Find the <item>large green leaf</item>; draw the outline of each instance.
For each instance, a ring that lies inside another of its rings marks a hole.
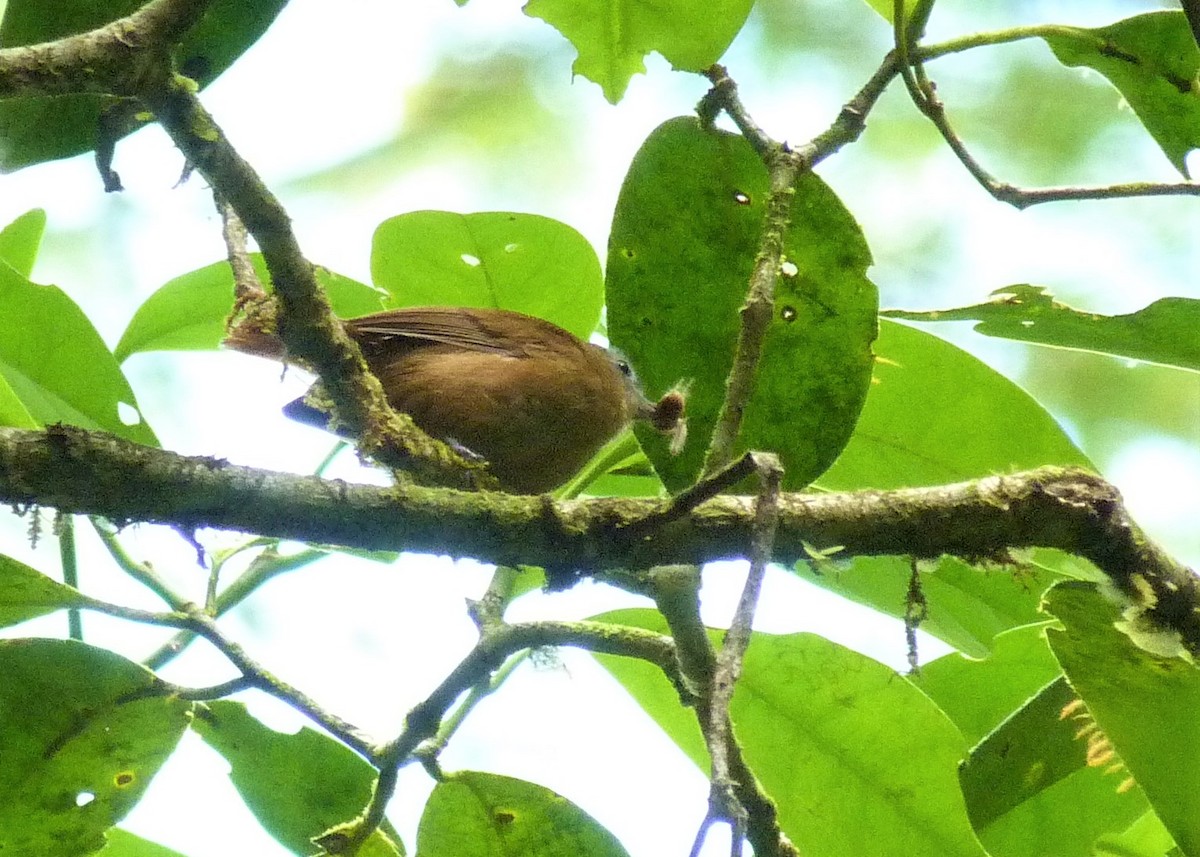
[[[41,209],[33,209],[18,217],[0,231],[0,260],[6,262],[21,276],[30,277],[45,229],[47,219],[45,211]]]
[[[778,807],[780,825],[802,853],[834,857],[887,853],[880,844],[897,844],[907,857],[984,854],[969,825],[956,771],[967,749],[960,733],[923,693],[888,667],[813,634],[776,635],[754,633],[730,708],[737,738],[751,769]],[[681,707],[677,692],[656,668],[637,660],[596,656],[699,767],[707,769],[708,759],[692,711]],[[667,632],[662,615],[650,610],[625,610],[593,618]]]
[[[164,693],[150,693],[157,681],[149,671],[113,653],[68,640],[24,639],[0,641],[0,746],[4,749],[0,773],[0,853],[44,857],[81,857],[105,846],[103,834],[135,805],[185,729],[190,703]]]
[[[40,426],[61,422],[107,431],[141,444],[158,445],[153,432],[141,418],[132,389],[113,356],[81,309],[59,287],[36,285],[0,261],[0,345],[0,381],[5,382],[30,417]],[[4,410],[5,395],[0,384],[0,410]]]
[[[1160,299],[1141,310],[1124,315],[1106,316],[1077,310],[1055,300],[1042,286],[1015,285],[992,291],[993,301],[968,307],[922,312],[891,310],[881,313],[888,317],[925,322],[979,320],[974,330],[985,335],[1039,344],[1113,355],[1198,371],[1200,365],[1200,300],[1174,297]]]
[[[333,738],[306,727],[291,735],[273,731],[248,713],[243,704],[217,700],[198,713],[192,728],[231,764],[231,781],[263,827],[283,845],[298,854],[313,853],[312,838],[341,823],[353,820],[368,805],[376,772],[370,764]],[[387,822],[373,835],[377,846],[401,841],[392,826]],[[390,853],[402,853],[396,847]]]
[[[1080,724],[1060,715],[1075,695],[1061,676],[1046,686],[1012,714],[972,750],[961,770],[962,787],[973,823],[993,857],[1087,857],[1092,854],[1092,843],[1101,836],[1120,832],[1146,810],[1145,796],[1138,790],[1120,791],[1121,777],[1106,776],[1100,768],[1087,766],[1087,744],[1076,736]]]
[[[99,853],[99,857],[185,857],[178,852],[119,828],[113,828],[106,833],[106,845]]]
[[[1124,620],[1120,611],[1094,584],[1073,582],[1056,585],[1047,594],[1046,609],[1061,621],[1064,629],[1048,631],[1049,642],[1069,681],[1109,740],[1184,854],[1200,854],[1200,720],[1200,669],[1183,658],[1154,655],[1138,646],[1116,626]]]
[[[576,805],[545,787],[522,780],[483,772],[465,771],[448,776],[436,786],[427,803],[419,826],[418,847],[421,857],[604,857],[626,857],[627,853],[614,836]]]
[[[854,434],[842,455],[820,479],[819,485],[832,490],[883,489],[947,483],[1051,464],[1091,466],[1052,417],[1034,399],[1012,382],[962,350],[930,334],[885,319],[880,326],[874,382]]]
[[[463,214],[441,211],[418,211],[392,217],[378,226],[372,244],[371,270],[374,283],[391,294],[390,306],[444,305],[505,308],[550,320],[586,340],[596,328],[603,300],[602,276],[596,252],[582,235],[564,223],[536,215],[501,212]]]
[[[53,580],[35,569],[5,555],[0,555],[0,627],[5,627],[65,608],[84,606],[88,600],[73,588]]]
[[[1087,66],[1101,73],[1116,87],[1172,163],[1183,175],[1189,176],[1185,158],[1191,150],[1200,147],[1200,88],[1195,84],[1200,70],[1200,52],[1183,12],[1163,11],[1138,15],[1098,29],[1059,28],[1062,32],[1044,37],[1060,62],[1070,66]]]
[[[936,702],[972,743],[980,741],[1014,711],[1062,673],[1050,652],[1044,636],[1043,623],[1014,628],[996,636],[991,653],[982,660],[956,653],[951,653],[922,666],[919,674],[910,679]]]
[[[678,70],[703,71],[718,60],[740,30],[753,4],[753,0],[659,0],[653,3],[640,0],[529,0],[523,9],[527,15],[543,19],[561,32],[576,48],[578,55],[572,71],[600,85],[608,102],[615,104],[621,99],[633,75],[645,71],[644,55],[656,50]]]
[[[31,164],[77,155],[96,147],[101,113],[116,100],[95,95],[70,95],[66,96],[11,98],[0,102],[0,172],[9,172]],[[208,8],[199,23],[188,32],[173,54],[179,67],[204,86],[217,77],[266,31],[287,0],[215,0]],[[141,0],[57,0],[49,4],[36,0],[9,0],[0,27],[0,44],[9,47],[44,42],[93,29],[128,14],[144,4]],[[145,121],[132,119],[126,131],[139,127]]]
[[[1035,567],[1010,567],[1002,569],[973,566],[953,557],[943,557],[935,563],[920,563],[920,586],[926,602],[927,616],[920,627],[967,655],[984,658],[992,649],[992,643],[997,634],[1042,619],[1038,609],[1041,593],[1061,576],[1051,570]],[[794,568],[798,575],[818,586],[897,618],[905,617],[911,569],[910,559],[893,556],[856,557],[847,563],[832,562],[816,567],[801,561]]]
[[[638,429],[638,437],[668,487],[677,491],[697,478],[725,391],[739,328],[739,314],[759,244],[769,183],[765,168],[744,138],[719,130],[703,130],[694,117],[680,117],[658,126],[636,155],[620,192],[608,251],[607,286],[609,333],[613,343],[628,355],[650,391],[657,394],[683,379],[690,384],[687,403],[690,442],[679,457],[669,454],[667,441],[647,426]],[[799,490],[828,467],[849,438],[868,389],[872,366],[871,344],[876,335],[877,292],[864,273],[872,260],[860,228],[832,191],[815,175],[807,174],[797,183],[791,225],[784,239],[786,259],[752,397],[745,414],[738,448],[776,451],[786,467],[785,487]]]
[[[209,350],[217,348],[223,337],[233,301],[234,283],[229,263],[221,261],[180,276],[163,285],[140,306],[124,332],[114,352],[117,359],[122,362],[134,353],[167,350]],[[372,287],[319,267],[317,277],[337,314],[348,318],[380,311],[383,307],[383,295]],[[269,284],[269,275],[261,254],[252,252],[249,258],[262,283]]]

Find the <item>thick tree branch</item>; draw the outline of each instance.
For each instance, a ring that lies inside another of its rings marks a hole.
[[[51,42],[0,50],[0,98],[20,96],[92,93],[101,95],[134,96],[143,88],[147,75],[157,74],[170,50],[203,16],[213,0],[153,0],[131,14],[97,29]]]
[[[454,554],[501,564],[537,564],[561,575],[600,574],[610,568],[640,569],[670,563],[699,563],[744,555],[753,532],[753,498],[722,496],[707,502],[650,535],[638,526],[643,517],[660,513],[664,502],[653,499],[600,499],[552,503],[548,499],[403,486],[383,488],[236,466],[215,459],[183,456],[122,441],[107,434],[58,425],[45,432],[0,428],[0,503],[54,507],[67,512],[100,514],[114,521],[164,523],[188,529],[212,527],[329,544]],[[1126,513],[1117,490],[1099,477],[1077,469],[1048,468],[931,488],[827,494],[789,494],[781,497],[779,526],[772,558],[788,564],[808,556],[808,550],[842,546],[841,556],[894,554],[933,558],[948,553],[970,558],[1005,557],[1009,549],[1036,546],[1062,549],[1091,560],[1159,623],[1179,631],[1189,648],[1200,652],[1200,606],[1195,575],[1147,540]]]

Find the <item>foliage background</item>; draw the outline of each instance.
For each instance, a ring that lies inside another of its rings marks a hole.
[[[571,223],[603,254],[620,180],[641,140],[665,117],[688,111],[708,86],[699,76],[674,73],[656,56],[615,108],[586,80],[569,78],[573,49],[544,23],[521,15],[519,3],[390,2],[293,0],[265,37],[203,96],[231,139],[283,199],[309,258],[366,282],[372,228],[391,214],[423,208],[531,211]],[[1100,312],[1130,312],[1165,294],[1200,297],[1195,201],[1187,198],[1052,204],[1017,213],[979,190],[895,83],[870,117],[866,136],[818,169],[860,221],[871,244],[883,306],[919,309],[970,304],[1010,282],[1042,283],[1068,304]],[[265,661],[366,727],[386,731],[450,667],[472,638],[460,601],[487,578],[471,564],[429,559],[395,571],[341,558],[277,582],[234,618],[233,628]],[[565,666],[521,672],[504,694],[488,702],[453,745],[448,763],[528,776],[568,794],[614,831],[634,854],[683,852],[705,800],[705,782],[673,747],[663,745],[588,661],[565,656]],[[63,286],[113,345],[135,307],[165,280],[224,256],[210,197],[198,179],[175,188],[181,159],[160,130],[151,127],[118,146],[117,163],[128,191],[105,197],[88,156],[0,177],[0,224],[37,205],[49,210],[50,229],[33,279]],[[1200,376],[1075,352],[1054,352],[973,335],[966,324],[934,328],[1016,379],[1055,414],[1101,471],[1124,491],[1135,517],[1185,563],[1200,561]],[[959,131],[995,173],[1018,184],[1174,179],[1174,171],[1110,86],[1093,73],[1063,69],[1039,41],[940,59],[933,70]],[[775,137],[802,140],[823,129],[886,52],[892,33],[864,3],[763,0],[725,58],[754,117]],[[231,354],[154,354],[125,364],[148,418],[169,449],[306,473],[327,452],[328,439],[282,420],[276,411],[300,382]],[[193,746],[186,765],[170,765],[128,826],[196,857],[224,852],[228,836],[164,814],[200,782],[205,816],[250,820],[223,782],[219,761]],[[764,628],[817,630],[899,667],[904,661],[902,630],[846,605],[831,618],[823,596],[782,575],[770,582]],[[1056,19],[1091,26],[1171,4],[1146,2],[976,4],[944,0],[931,20],[930,39],[987,27]],[[158,635],[88,616],[88,639],[138,656]],[[174,559],[171,575],[197,575],[189,547],[170,534],[144,526],[137,541]],[[658,805],[663,782],[630,774],[644,768],[662,772],[680,818],[639,824],[639,807]],[[593,588],[555,599],[555,615],[629,603]],[[84,585],[127,586],[110,597],[136,604],[145,597],[98,563],[84,567]],[[718,622],[738,569],[711,571],[710,619]],[[202,683],[214,663],[198,654],[181,660],[171,675]],[[284,853],[262,833],[246,832],[247,853]],[[24,524],[5,515],[4,544],[20,546]],[[52,548],[26,554],[11,553],[52,568]],[[415,771],[402,790],[428,788]],[[603,701],[603,725],[590,713]],[[546,611],[544,598],[523,608]]]

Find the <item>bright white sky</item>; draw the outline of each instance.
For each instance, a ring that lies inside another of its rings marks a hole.
[[[205,102],[240,150],[283,195],[310,258],[366,282],[370,234],[384,217],[419,208],[533,210],[578,227],[602,253],[619,181],[642,138],[663,119],[689,110],[705,89],[702,79],[672,72],[655,57],[619,106],[608,106],[595,85],[568,75],[572,51],[550,27],[521,15],[516,0],[475,2],[460,10],[447,0],[292,1],[263,41],[205,93]],[[1168,292],[1200,297],[1195,279],[1200,253],[1189,238],[1189,258],[1157,259],[1155,226],[1142,223],[1137,207],[1011,211],[978,192],[951,159],[917,160],[903,177],[879,159],[838,156],[820,170],[862,222],[878,259],[874,274],[886,292],[924,307],[974,302],[1005,282],[1041,282],[1078,297],[1093,283],[1122,283],[1088,305],[1096,311],[1130,311]],[[473,640],[461,599],[480,593],[487,570],[446,560],[406,561],[393,569],[340,558],[276,581],[228,624],[256,657],[353,721],[384,736],[396,730],[404,713],[447,672]],[[528,777],[564,792],[610,827],[634,855],[685,854],[705,805],[705,779],[609,687],[610,681],[587,657],[567,652],[560,666],[524,670],[472,718],[444,757],[446,768],[477,767]],[[168,279],[223,257],[218,221],[200,180],[175,189],[180,157],[156,128],[123,142],[116,161],[128,191],[105,197],[88,156],[0,177],[0,224],[35,206],[48,209],[52,234],[34,278],[65,287],[114,344],[137,303]],[[546,102],[577,116],[584,129],[580,168],[566,175],[526,162],[516,183],[478,174],[476,165],[434,159],[354,197],[309,193],[287,182],[381,144],[404,121],[406,92],[430,75],[443,51],[484,53],[516,41],[545,56],[557,73],[543,85]],[[145,413],[169,447],[266,467],[305,471],[325,455],[329,438],[279,419],[277,410],[303,383],[293,372],[280,389],[278,369],[233,354],[136,357],[127,366]],[[194,857],[224,856],[236,840],[239,853],[269,856],[285,852],[255,827],[224,778],[223,762],[195,741],[187,741],[125,826]],[[1185,559],[1200,560],[1200,453],[1195,445],[1146,436],[1112,459],[1107,469],[1145,524]],[[726,59],[757,119],[774,135],[799,141],[824,128],[860,81],[844,82],[827,66],[752,71],[751,45],[740,39]],[[770,578],[760,624],[767,630],[813,630],[903,669],[904,637],[900,626],[780,575]],[[913,254],[911,247],[961,221],[977,224],[924,285],[898,281],[895,263]],[[595,586],[562,595],[533,597],[513,617],[580,617],[632,601]],[[153,552],[157,567],[189,586],[202,579],[190,548],[172,533],[138,527],[131,547]],[[1107,142],[1121,153],[1121,178],[1172,178],[1164,158],[1128,131]],[[1101,25],[1155,3],[1046,3],[1038,19]],[[88,616],[89,639],[137,655],[153,645],[145,631]],[[705,607],[714,623],[726,616],[744,570],[724,565],[708,571]],[[411,851],[425,776],[414,768],[403,777],[395,815]],[[0,519],[6,551],[50,572],[57,566],[53,546],[28,550],[21,521]],[[228,677],[215,660],[197,653],[179,660],[167,677],[198,685]],[[1020,352],[960,331],[956,338],[1007,372],[1020,371]],[[154,607],[143,592],[96,567],[84,567],[84,582],[113,588],[108,598]],[[872,51],[886,40],[886,28],[859,5],[826,0],[820,5],[873,31]],[[1195,397],[1200,438],[1200,386],[1184,377],[1180,395]],[[61,634],[59,616],[36,624],[42,633]],[[294,726],[297,718],[265,706],[268,715]],[[363,478],[346,458],[341,475]],[[946,2],[947,18],[969,13]],[[1183,217],[1200,226],[1194,205]],[[943,650],[926,641],[925,657]]]

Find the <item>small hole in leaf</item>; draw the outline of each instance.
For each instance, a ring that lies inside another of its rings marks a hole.
[[[504,246],[504,251],[507,253],[512,253],[519,249],[519,245],[515,243],[510,243]]]
[[[481,264],[481,260],[477,256],[465,253],[460,257],[463,262],[469,266],[476,267]]]
[[[1022,327],[1029,328],[1034,326],[1035,322],[1031,320],[1022,320],[1020,323]]]
[[[792,261],[783,261],[780,266],[780,271],[783,277],[792,278],[797,276],[798,272],[798,268]]]
[[[125,402],[117,402],[118,417],[124,425],[130,426],[139,425],[142,421],[141,416],[138,410],[130,404]]]
[[[76,795],[75,802],[77,807],[84,807],[91,803],[96,799],[96,795],[93,792],[83,791]]]
[[[781,308],[780,314],[782,319],[787,322],[793,322],[797,317],[797,312],[795,308],[788,305],[786,305]]]
[[[740,191],[735,191],[734,195],[734,199],[737,204],[745,206],[746,205],[750,205],[751,199],[749,195]]]

